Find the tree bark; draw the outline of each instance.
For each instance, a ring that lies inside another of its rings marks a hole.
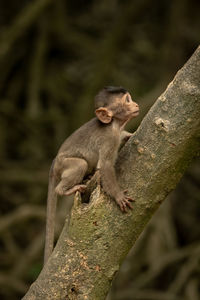
[[[112,281],[122,262],[155,211],[166,197],[175,187],[188,165],[199,149],[200,107],[200,46],[185,65],[176,75],[174,79],[168,86],[166,90],[157,100],[150,110],[133,136],[121,150],[116,165],[117,176],[122,189],[128,189],[129,195],[135,199],[134,208],[126,214],[121,213],[114,201],[108,197],[97,187],[91,195],[89,204],[81,203],[80,195],[76,194],[69,222],[65,225],[52,255],[40,274],[23,299],[60,299],[78,300],[76,299],[98,300],[105,299]]]

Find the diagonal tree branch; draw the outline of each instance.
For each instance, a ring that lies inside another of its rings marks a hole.
[[[185,65],[177,74],[164,93],[159,97],[142,122],[135,134],[120,152],[116,167],[119,181],[124,189],[128,188],[129,192],[135,199],[134,209],[127,214],[122,214],[114,202],[110,199],[98,188],[91,194],[90,204],[82,204],[78,193],[75,197],[70,219],[68,224],[66,223],[53,253],[38,278],[23,299],[64,299],[79,299],[98,300],[105,299],[114,276],[123,260],[153,214],[170,191],[174,189],[189,163],[196,154],[199,148],[200,110],[200,46]]]

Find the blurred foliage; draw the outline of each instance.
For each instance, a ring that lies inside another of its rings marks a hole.
[[[30,284],[37,276],[42,266],[45,218],[45,207],[49,166],[60,144],[71,132],[93,116],[93,100],[95,93],[105,85],[121,85],[128,89],[141,107],[141,116],[129,126],[129,130],[134,130],[157,97],[165,88],[176,72],[190,56],[199,43],[200,23],[199,13],[200,9],[200,2],[196,0],[153,1],[147,0],[112,0],[108,1],[76,0],[59,0],[9,1],[1,0],[0,5],[0,152],[1,157],[0,166],[1,206],[0,235],[0,298],[7,300],[20,299]],[[176,300],[180,299],[197,300],[200,296],[200,235],[199,218],[200,214],[199,183],[199,162],[194,162],[177,189],[161,208],[144,233],[122,267],[108,298],[112,300],[146,300]],[[58,216],[58,232],[69,209],[70,202],[61,201]]]

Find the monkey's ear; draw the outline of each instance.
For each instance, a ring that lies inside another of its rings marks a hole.
[[[101,107],[97,109],[96,108],[95,113],[96,115],[99,120],[103,123],[107,124],[111,122],[112,121],[112,117],[113,117],[112,111],[111,111],[104,107]]]

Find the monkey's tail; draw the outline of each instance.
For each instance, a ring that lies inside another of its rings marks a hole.
[[[44,264],[46,263],[51,254],[53,250],[54,244],[54,237],[55,219],[56,213],[57,199],[57,195],[55,192],[56,181],[54,173],[54,164],[55,160],[54,160],[51,166],[49,173],[48,195],[47,199],[47,203],[46,222],[46,229],[45,240],[44,259]]]

